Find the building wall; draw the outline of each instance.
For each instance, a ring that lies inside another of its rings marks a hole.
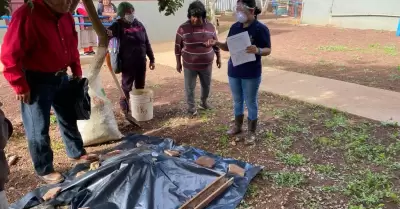
[[[307,24],[325,25],[329,24],[341,27],[363,29],[371,29],[395,31],[397,27],[400,17],[400,0],[319,0],[304,0],[304,4],[301,22]]]
[[[182,8],[179,9],[174,15],[166,16],[158,11],[158,1],[153,1],[146,0],[142,1],[131,1],[131,2],[135,8],[135,14],[140,21],[145,25],[150,40],[154,43],[158,42],[175,41],[176,31],[180,24],[187,20],[187,11],[190,1],[185,1]],[[112,1],[118,8],[118,4],[123,1]]]

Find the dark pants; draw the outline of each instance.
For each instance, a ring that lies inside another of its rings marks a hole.
[[[54,74],[38,73],[34,73],[27,71],[26,76],[28,82],[31,89],[31,104],[26,104],[22,103],[21,106],[23,122],[28,142],[29,149],[36,173],[41,176],[49,174],[54,171],[53,164],[53,153],[51,147],[49,132],[50,120],[50,111],[52,106],[56,114],[60,132],[65,146],[68,157],[73,158],[78,158],[85,153],[81,136],[77,126],[77,120],[74,112],[73,99],[68,95],[72,94],[68,90],[68,78],[66,75],[60,76],[55,76]]]
[[[131,92],[134,84],[135,89],[144,89],[145,85],[146,69],[146,60],[141,61],[143,62],[136,62],[132,63],[132,62],[125,64],[124,62],[122,69],[122,80],[121,85],[124,92],[127,98],[129,99],[129,92]]]
[[[200,70],[196,70],[184,69],[184,78],[185,86],[186,98],[189,112],[190,111],[194,111],[195,107],[195,90],[197,77],[199,77],[201,86],[201,102],[206,103],[209,96],[210,90],[211,81],[212,73],[212,69],[210,68],[208,69]]]

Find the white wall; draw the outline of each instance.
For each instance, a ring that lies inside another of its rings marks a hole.
[[[301,22],[306,24],[325,25],[329,23],[330,16],[332,3],[332,0],[303,0],[302,14],[301,18]]]
[[[369,29],[396,31],[400,16],[400,0],[304,0],[302,23],[322,25],[330,24],[346,28]]]

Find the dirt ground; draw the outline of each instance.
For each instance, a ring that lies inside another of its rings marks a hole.
[[[400,39],[393,32],[374,30],[366,30],[346,29],[327,26],[321,26],[299,25],[299,20],[291,18],[276,18],[273,14],[259,17],[259,20],[267,24],[271,33],[272,49],[272,53],[269,57],[264,59],[264,66],[269,66],[283,70],[292,71],[349,82],[379,88],[400,92],[400,85],[398,85],[400,78]],[[230,25],[234,21],[234,17],[221,17],[221,23],[225,25]]]
[[[399,127],[395,124],[381,124],[365,119],[344,114],[337,111],[295,101],[265,93],[260,94],[260,125],[258,131],[259,142],[257,146],[247,147],[240,142],[235,143],[233,138],[228,137],[225,133],[231,123],[232,101],[227,84],[213,82],[211,102],[215,110],[203,112],[197,117],[191,118],[185,115],[183,80],[182,76],[169,67],[157,65],[156,71],[148,73],[147,86],[155,91],[155,118],[143,124],[140,130],[124,125],[119,114],[117,116],[121,129],[125,133],[145,133],[157,136],[173,138],[177,143],[191,145],[221,155],[243,160],[255,164],[264,166],[264,170],[252,183],[243,202],[239,208],[275,209],[280,208],[316,208],[350,208],[354,209],[371,208],[398,208],[400,183],[398,177],[400,173],[400,164],[398,156],[400,149]],[[7,194],[10,202],[14,202],[28,192],[42,184],[34,174],[21,124],[15,124],[16,130],[7,147],[6,154],[20,156],[18,163],[11,167],[10,181],[7,185]],[[51,134],[55,158],[54,163],[57,170],[66,171],[73,165],[66,160],[64,148],[59,136],[56,123],[52,119]],[[5,91],[1,88],[2,98],[9,98],[5,102],[6,114],[16,121],[19,117],[19,108],[15,106],[11,90]],[[118,92],[114,87],[108,72],[103,72],[102,77],[107,96],[115,103],[115,112],[117,112]],[[109,144],[96,147],[89,147],[87,151],[94,152],[115,145]],[[5,85],[4,79],[0,77],[0,84]]]
[[[298,26],[291,24],[281,24],[280,21],[269,21],[267,24],[271,32],[272,38],[272,55],[264,60],[264,66],[269,66],[285,70],[292,71],[350,82],[368,86],[400,92],[400,87],[398,83],[400,79],[400,46],[399,37],[396,37],[394,32],[371,30],[364,30],[346,29],[330,27],[304,26]]]

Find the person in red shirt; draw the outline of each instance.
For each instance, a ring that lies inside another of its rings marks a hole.
[[[82,74],[80,63],[78,47],[78,39],[72,15],[69,11],[71,4],[71,0],[33,0],[33,5],[25,4],[15,11],[3,41],[1,49],[1,60],[4,66],[3,74],[14,90],[17,98],[21,104],[22,117],[29,149],[35,170],[38,176],[47,183],[53,184],[61,182],[65,179],[60,173],[55,171],[53,165],[53,154],[49,135],[50,111],[52,107],[56,114],[59,127],[68,157],[75,161],[84,162],[96,160],[97,156],[87,154],[83,146],[82,138],[78,130],[74,107],[73,98],[68,95],[74,92],[68,91],[69,80],[66,68],[70,67],[74,78],[80,78]]]

